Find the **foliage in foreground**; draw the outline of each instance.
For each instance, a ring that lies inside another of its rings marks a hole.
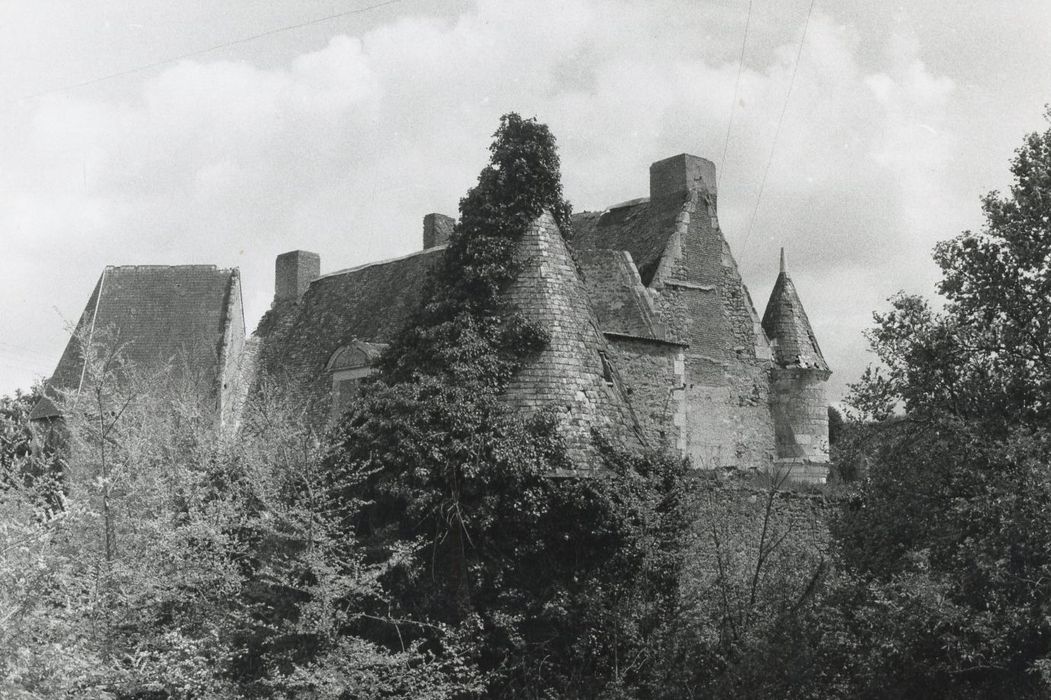
[[[572,469],[553,413],[542,413],[526,418],[509,411],[499,395],[517,369],[548,342],[542,327],[524,320],[502,295],[517,274],[516,245],[524,230],[546,209],[568,233],[569,206],[563,199],[554,140],[545,126],[512,114],[504,116],[478,183],[461,202],[460,218],[442,260],[430,279],[417,317],[383,355],[379,379],[366,387],[339,427],[329,460],[336,505],[357,492],[370,502],[346,524],[381,559],[412,544],[423,544],[383,579],[395,613],[420,623],[413,638],[442,654],[427,625],[446,624],[471,633],[473,661],[485,678],[487,694],[504,697],[597,697],[626,692],[651,682],[657,631],[670,615],[678,588],[685,517],[685,464],[659,455],[633,455],[605,442],[591,478],[551,478]]]
[[[223,444],[215,433],[212,412],[190,387],[137,376],[111,344],[104,356],[88,350],[85,390],[64,402],[64,429],[68,444],[63,491],[58,509],[41,498],[41,479],[21,479],[0,494],[0,615],[0,695],[7,697],[164,698],[294,697],[309,689],[312,697],[447,697],[474,686],[469,670],[456,667],[456,654],[440,663],[410,644],[397,649],[379,646],[352,632],[368,602],[383,596],[377,581],[392,561],[365,561],[362,551],[335,529],[322,507],[320,443],[304,416],[276,394],[263,392],[248,411],[238,444]]]
[[[1012,163],[1014,183],[1007,197],[995,192],[983,199],[986,227],[938,245],[935,256],[944,274],[939,288],[947,302],[940,313],[921,297],[898,295],[888,313],[878,315],[869,341],[883,366],[869,371],[853,389],[852,403],[868,422],[855,427],[851,468],[868,473],[832,529],[839,566],[810,605],[740,657],[736,673],[749,693],[762,697],[1046,697],[1051,685],[1051,436],[1048,421],[1051,398],[1051,199],[1051,131],[1028,135]]]
[[[0,692],[87,697],[756,697],[760,698],[1043,697],[1051,686],[1051,440],[1048,430],[1051,273],[1051,130],[1028,137],[1014,162],[1015,188],[986,198],[987,227],[938,246],[947,306],[937,314],[919,297],[897,297],[870,337],[883,366],[857,385],[852,402],[872,422],[843,428],[842,448],[859,483],[832,529],[831,562],[800,542],[776,516],[777,483],[756,490],[754,515],[726,510],[727,501],[705,500],[682,463],[660,455],[630,453],[600,440],[601,469],[590,479],[551,479],[552,471],[569,467],[553,414],[520,417],[505,410],[499,391],[546,338],[500,299],[515,270],[513,241],[541,208],[564,214],[553,141],[541,125],[509,115],[502,123],[491,162],[463,204],[462,221],[416,320],[384,356],[379,379],[368,386],[328,444],[291,405],[260,399],[248,415],[241,445],[221,444],[191,400],[157,403],[108,378],[110,360],[95,363],[92,400],[70,407],[68,489],[55,509],[55,492],[9,468],[0,497]],[[27,463],[25,432],[7,419],[2,466]],[[0,406],[17,423],[25,407],[16,400]]]

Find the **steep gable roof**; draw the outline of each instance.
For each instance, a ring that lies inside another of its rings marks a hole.
[[[664,332],[657,320],[636,267],[629,253],[625,251],[593,249],[578,251],[576,255],[599,327],[605,333],[611,333],[645,339],[664,340]]]
[[[585,212],[572,216],[573,244],[580,251],[593,249],[620,250],[627,251],[637,266],[643,284],[648,286],[651,282],[670,239],[674,232],[676,220],[682,209],[684,198],[672,197],[663,197],[656,201],[646,198],[634,200],[613,207],[603,212]]]
[[[787,273],[782,248],[780,272],[770,296],[762,321],[763,330],[774,342],[775,359],[781,367],[798,367],[830,371],[818,344],[814,333],[793,282]]]
[[[239,275],[235,269],[221,269],[208,265],[180,266],[111,266],[104,270],[48,384],[49,396],[39,402],[31,414],[32,419],[52,417],[59,413],[53,400],[57,390],[79,390],[83,381],[84,365],[79,339],[92,343],[104,336],[121,347],[123,358],[137,367],[148,369],[170,364],[175,372],[190,366],[212,391],[220,372],[219,363],[230,313],[241,313],[240,309],[231,309],[228,300]]]

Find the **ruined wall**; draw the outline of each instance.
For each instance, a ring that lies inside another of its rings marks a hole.
[[[609,357],[612,353],[598,327],[583,283],[553,217],[545,212],[522,234],[517,253],[522,269],[507,293],[509,299],[528,319],[540,322],[550,335],[548,346],[517,373],[507,388],[505,396],[510,405],[529,413],[545,408],[556,410],[573,462],[586,469],[595,467],[591,433],[593,429],[634,444],[640,443],[635,419],[624,397],[619,378],[603,362],[602,355]]]
[[[685,380],[684,346],[622,336],[607,335],[607,340],[626,395],[633,408],[648,446],[656,448],[682,449],[681,428],[685,418],[684,384]]]
[[[757,582],[761,599],[794,604],[827,560],[830,547],[829,522],[839,508],[838,501],[822,493],[774,489],[770,500],[771,489],[752,486],[716,483],[708,487],[700,500],[690,545],[684,599],[701,608],[695,615],[718,606],[725,598],[742,607],[750,597],[761,543],[766,554]],[[770,518],[765,516],[770,503]]]
[[[687,344],[685,359],[686,378],[685,453],[698,468],[734,467],[763,469],[770,465],[774,457],[774,432],[769,403],[769,374],[772,356],[750,298],[720,230],[715,210],[715,199],[699,176],[685,196],[673,236],[652,284],[658,313],[670,337]]]
[[[242,379],[240,368],[246,340],[246,333],[239,271],[235,270],[231,274],[227,293],[224,328],[219,360],[220,369],[218,383],[220,429],[235,419],[235,412],[239,406],[238,396],[244,392],[240,384]]]

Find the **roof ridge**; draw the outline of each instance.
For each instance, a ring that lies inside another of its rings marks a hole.
[[[239,267],[219,267],[213,264],[192,264],[170,265],[146,264],[130,264],[128,265],[108,265],[103,269],[108,270],[141,270],[145,271],[160,270],[187,270],[191,269],[227,272],[239,272]]]
[[[321,275],[310,283],[312,285],[320,280],[332,277],[348,274],[372,267],[393,263],[409,259],[426,254],[444,250],[448,245],[438,245],[401,256],[362,264],[354,267],[338,270]]]
[[[580,216],[600,216],[611,211],[647,204],[651,201],[649,196],[645,196],[622,201],[598,210],[584,210],[573,213],[573,217]]]

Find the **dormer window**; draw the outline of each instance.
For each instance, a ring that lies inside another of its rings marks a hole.
[[[331,418],[335,419],[347,409],[358,393],[361,380],[374,372],[373,363],[385,346],[378,344],[352,340],[351,342],[338,348],[331,356],[326,365],[326,372],[330,374],[332,383],[332,397]]]

